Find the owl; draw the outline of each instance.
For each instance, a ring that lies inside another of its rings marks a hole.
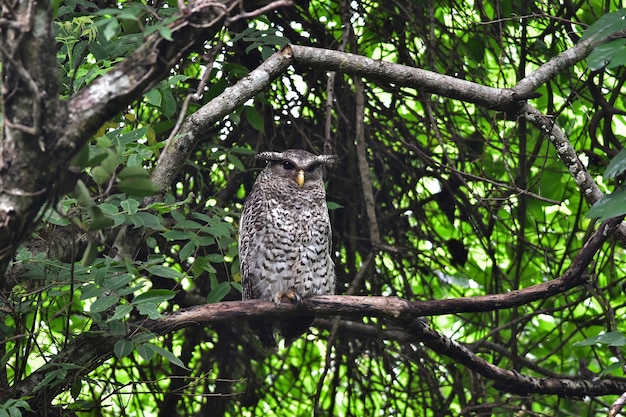
[[[278,305],[284,296],[298,304],[303,297],[335,293],[335,273],[331,253],[331,243],[332,235],[323,180],[325,166],[332,166],[337,157],[330,155],[315,155],[303,150],[295,149],[282,152],[264,152],[257,155],[257,159],[265,160],[267,165],[258,176],[249,195],[245,201],[239,228],[239,250],[243,300],[256,299],[272,301]],[[278,328],[287,346],[307,331],[313,320],[313,316],[279,319],[276,323],[260,320],[250,322],[250,326],[266,349],[276,349],[274,327]]]

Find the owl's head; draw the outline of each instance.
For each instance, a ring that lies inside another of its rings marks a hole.
[[[315,155],[304,150],[296,149],[291,149],[283,152],[274,152],[272,151],[259,153],[255,158],[265,160],[267,164],[266,170],[270,170],[272,175],[292,180],[301,188],[307,183],[322,180],[325,166],[331,167],[338,159],[335,155]]]

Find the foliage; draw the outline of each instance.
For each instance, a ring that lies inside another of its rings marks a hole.
[[[378,80],[364,80],[364,116],[358,120],[358,84],[353,77],[337,72],[335,79],[317,68],[295,66],[268,89],[214,125],[165,191],[150,179],[168,140],[175,141],[179,123],[246,75],[279,48],[291,44],[339,50],[461,78],[491,87],[510,88],[552,58],[594,34],[619,33],[625,25],[618,2],[587,0],[574,7],[554,3],[499,0],[490,2],[303,2],[246,20],[233,21],[205,45],[176,64],[162,81],[102,126],[72,161],[68,190],[60,183],[58,196],[42,209],[38,229],[17,253],[7,274],[15,284],[1,300],[0,388],[8,388],[40,370],[45,374],[30,394],[57,386],[63,387],[52,404],[81,416],[156,415],[321,415],[601,415],[618,396],[585,399],[512,394],[455,361],[410,339],[398,323],[367,317],[335,321],[319,319],[306,337],[272,355],[263,352],[243,322],[153,334],[139,324],[194,305],[241,299],[236,237],[239,212],[256,174],[253,155],[258,151],[304,148],[321,152],[329,145],[343,162],[327,174],[339,294],[395,296],[415,301],[505,293],[555,279],[565,271],[595,226],[595,218],[605,219],[626,213],[622,180],[626,168],[622,132],[625,124],[623,37],[600,45],[584,60],[563,70],[536,90],[542,95],[529,101],[563,129],[584,164],[606,195],[590,209],[555,148],[522,117]],[[625,256],[622,244],[609,240],[588,267],[589,284],[554,297],[511,309],[428,317],[429,325],[498,367],[537,377],[580,377],[581,363],[600,376],[623,377],[624,355]],[[153,33],[170,40],[179,2],[54,2],[60,97],[65,100],[113,69]],[[77,360],[59,355],[81,337],[105,335],[111,342],[108,357],[93,356],[91,371],[72,381]],[[118,259],[110,248],[124,226],[129,233],[147,233],[131,259]],[[30,410],[27,395],[0,404],[0,415],[18,416]],[[367,161],[359,160],[355,147],[358,123],[363,123]],[[373,192],[376,219],[368,218],[363,191],[368,180]],[[143,200],[161,194],[163,199]]]

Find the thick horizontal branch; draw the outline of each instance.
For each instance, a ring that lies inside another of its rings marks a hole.
[[[621,222],[621,217],[604,221],[586,242],[570,266],[563,275],[550,281],[507,293],[461,298],[423,301],[411,301],[394,297],[335,296],[317,296],[304,299],[298,307],[285,302],[277,306],[273,303],[259,300],[227,302],[197,306],[176,312],[166,317],[146,323],[144,327],[158,334],[163,334],[173,330],[193,325],[252,319],[266,317],[283,317],[295,314],[314,314],[321,317],[337,315],[346,316],[361,316],[384,317],[396,320],[409,320],[424,316],[439,315],[469,312],[480,312],[517,307],[554,296],[586,282],[585,270],[601,246]]]
[[[491,109],[508,110],[515,103],[522,99],[517,93],[510,89],[494,88],[457,78],[422,69],[373,59],[358,55],[331,50],[309,47],[292,45],[295,62],[310,67],[338,71],[371,79],[376,79],[406,87],[411,87],[424,91],[477,104]]]
[[[310,67],[338,71],[371,79],[377,79],[402,86],[415,88],[419,90],[473,103],[495,110],[510,110],[519,102],[536,96],[534,91],[564,69],[569,67],[586,58],[595,46],[607,41],[609,37],[592,37],[581,42],[553,58],[531,73],[516,85],[509,88],[496,88],[418,68],[373,59],[353,54],[338,51],[302,46],[292,46],[295,61]]]
[[[453,299],[420,301],[413,301],[392,297],[334,296],[320,296],[305,298],[298,307],[286,301],[278,306],[271,302],[255,300],[225,302],[198,306],[181,310],[161,318],[137,323],[131,331],[136,332],[142,328],[160,335],[182,328],[253,319],[313,314],[319,317],[338,316],[365,316],[386,318],[402,323],[421,322],[419,317],[467,312],[477,312],[516,307],[559,294],[586,282],[585,271],[595,254],[621,221],[616,218],[603,222],[587,241],[566,272],[561,276],[551,281],[508,293]],[[86,333],[78,338],[57,356],[45,370],[38,370],[12,387],[11,393],[0,393],[0,399],[18,393],[29,392],[55,363],[59,365],[70,363],[77,365],[68,375],[68,381],[88,372],[113,355],[113,346],[117,339],[109,336]],[[432,338],[432,346],[441,343],[451,345],[449,355],[457,353],[455,342],[442,336],[438,338],[418,327],[416,331]],[[58,394],[62,388],[57,387],[52,396]],[[427,346],[428,339],[419,339]]]

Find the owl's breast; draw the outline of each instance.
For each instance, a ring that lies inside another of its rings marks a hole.
[[[325,206],[301,204],[297,210],[295,204],[285,205],[271,199],[264,228],[258,232],[257,241],[259,245],[255,254],[254,271],[258,279],[254,288],[255,298],[272,299],[275,293],[293,289],[303,297],[318,294],[325,294],[334,292],[334,269],[330,255],[330,225],[327,211]]]

